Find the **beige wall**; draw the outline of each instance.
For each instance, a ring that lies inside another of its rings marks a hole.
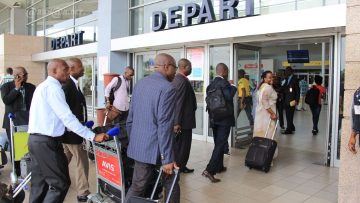
[[[351,127],[350,108],[354,91],[360,86],[360,82],[359,78],[360,74],[360,0],[347,0],[347,14],[346,37],[346,57],[345,80],[345,90],[344,113],[341,140],[341,162],[339,178],[339,192],[338,199],[340,203],[356,203],[360,202],[360,149],[357,144],[358,155],[354,155],[349,152],[347,146],[351,131]]]
[[[36,63],[31,61],[31,54],[36,53],[43,52],[44,48],[44,40],[42,37],[26,36],[14,35],[7,34],[0,35],[0,74],[2,77],[7,67],[11,67],[22,66],[26,68],[29,74],[28,82],[38,85],[45,77],[45,68],[44,63]],[[2,127],[2,123],[4,111],[4,104],[0,101],[0,124]]]

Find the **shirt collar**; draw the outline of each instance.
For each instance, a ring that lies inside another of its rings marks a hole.
[[[215,76],[223,79],[224,79],[222,76],[218,75]]]
[[[78,82],[79,84],[78,80],[77,80],[72,76],[70,75],[71,80],[75,83],[76,86],[78,86]]]
[[[61,84],[58,80],[51,76],[49,76],[47,77],[47,81],[48,81],[52,83],[61,87]]]
[[[184,74],[180,72],[177,73],[181,75],[186,78],[188,77]]]

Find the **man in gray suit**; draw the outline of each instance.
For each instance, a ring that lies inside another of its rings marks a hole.
[[[175,77],[173,83],[176,89],[176,96],[175,119],[175,123],[174,132],[176,133],[175,146],[175,159],[177,164],[180,168],[180,172],[186,173],[190,173],[194,172],[194,169],[190,169],[186,167],[189,157],[191,148],[192,136],[192,129],[196,127],[195,113],[197,106],[195,94],[192,86],[187,76],[191,74],[192,70],[192,66],[190,61],[186,59],[180,59],[178,63],[178,72]]]
[[[175,98],[176,91],[171,82],[175,77],[176,71],[176,63],[173,57],[167,54],[160,54],[155,57],[156,68],[156,72],[138,81],[134,89],[127,122],[127,128],[129,137],[128,156],[136,161],[135,162],[132,184],[127,194],[125,202],[129,202],[129,199],[134,196],[143,197],[151,175],[153,170],[157,165],[161,164],[165,173],[169,176],[163,179],[163,183],[167,197],[173,178],[173,170],[175,165],[174,161],[173,142],[174,134],[173,130],[174,126],[174,120]],[[170,201],[176,203],[180,202],[180,188],[177,181]]]

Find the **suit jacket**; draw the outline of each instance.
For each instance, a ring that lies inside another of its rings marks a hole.
[[[19,111],[21,111],[22,103],[23,100],[22,95],[20,91],[15,89],[15,83],[16,82],[12,81],[4,84],[1,88],[1,96],[3,101],[5,105],[5,112],[3,122],[3,128],[10,128],[10,121],[8,117],[9,112],[10,113],[14,113],[14,114]],[[29,83],[24,83],[23,88],[24,86],[25,92],[25,99],[26,111],[29,112],[32,98],[36,87],[33,84]]]
[[[284,97],[284,103],[285,107],[289,107],[290,106],[290,102],[294,100],[297,102],[299,102],[300,94],[299,82],[298,81],[295,77],[294,75],[293,75],[290,81],[286,80],[285,84],[283,85]]]
[[[70,77],[63,85],[62,89],[63,88],[65,95],[67,104],[68,104],[72,112],[77,118],[81,123],[83,123],[87,121],[86,107],[86,103],[84,95],[78,90],[76,85],[73,80]],[[73,132],[67,131],[65,131],[65,133],[62,138],[63,143],[68,144],[82,144],[83,140],[83,138]]]
[[[228,105],[232,108],[232,112],[234,112],[234,107],[233,99],[236,93],[237,89],[235,86],[230,85],[230,83],[226,80],[222,78],[217,76],[210,84],[207,88],[206,91],[207,93],[210,89],[217,88],[221,88],[223,92],[224,96],[225,99]],[[229,126],[235,126],[235,120],[234,113],[233,114],[226,118],[221,121],[213,121],[211,118],[210,120],[210,124],[212,128],[214,125]]]
[[[175,78],[172,82],[176,89],[176,95],[175,118],[175,125],[180,125],[182,129],[192,129],[196,127],[195,110],[196,112],[197,106],[197,105],[195,93],[192,86],[190,82],[185,76],[181,74],[177,74]]]
[[[163,75],[158,72],[156,72],[148,76],[137,82],[134,89],[130,106],[127,122],[127,129],[129,137],[129,144],[127,152],[129,157],[140,162],[150,164],[166,164],[174,162],[173,145],[173,141],[174,135],[173,131],[174,123],[175,96],[176,92],[175,87]]]

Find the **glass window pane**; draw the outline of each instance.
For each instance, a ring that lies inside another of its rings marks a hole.
[[[44,31],[43,20],[38,20],[40,21],[37,21],[29,25],[28,26],[28,34],[34,36],[44,36]]]
[[[267,14],[274,13],[291,11],[296,9],[296,3],[295,1],[283,0],[261,0],[261,14]]]
[[[35,20],[40,18],[44,16],[46,13],[45,9],[44,8],[44,2],[40,1],[42,2],[39,2],[34,5],[28,9],[27,8],[27,13],[28,23],[35,21]]]
[[[7,33],[11,32],[10,31],[10,20],[9,20],[5,22],[4,21],[1,25],[0,23],[0,34]]]
[[[78,25],[86,23],[94,20],[97,19],[98,1],[99,0],[85,0],[78,3],[76,3],[75,6],[75,25]]]
[[[192,73],[188,77],[192,85],[195,92],[197,103],[197,109],[195,113],[196,119],[196,128],[192,130],[194,134],[203,135],[204,135],[203,125],[204,123],[203,122],[204,118],[203,117],[203,113],[205,109],[204,98],[205,93],[204,80],[205,58],[205,51],[203,47],[198,47],[200,48],[188,48],[186,51],[186,58],[191,61],[192,65]]]
[[[144,8],[142,7],[140,8],[130,10],[131,25],[130,30],[130,34],[133,35],[143,34],[144,32]]]
[[[60,0],[62,1],[56,0],[46,0],[46,7],[49,12],[47,13],[50,13],[63,8],[72,4],[73,2],[73,0]]]
[[[310,8],[323,6],[323,0],[306,0],[302,1],[298,1],[297,8],[300,9],[305,9]]]
[[[0,22],[3,22],[7,20],[8,19],[10,19],[10,15],[11,9],[9,8],[8,8],[4,9],[4,10],[0,12]]]
[[[130,0],[130,7],[138,6],[144,4],[144,0]]]
[[[91,43],[97,41],[97,21],[92,21],[94,22],[91,22],[78,26],[75,28],[75,32],[84,31],[83,37],[84,43],[84,44]]]
[[[46,35],[60,31],[74,26],[73,11],[73,7],[69,7],[67,8],[59,11],[45,18],[46,34]]]
[[[136,81],[138,81],[144,77],[148,76],[149,75],[154,72],[155,68],[155,62],[154,57],[155,59],[155,53],[150,53],[146,54],[138,55],[136,57],[136,64],[137,70],[135,71],[136,77]]]

